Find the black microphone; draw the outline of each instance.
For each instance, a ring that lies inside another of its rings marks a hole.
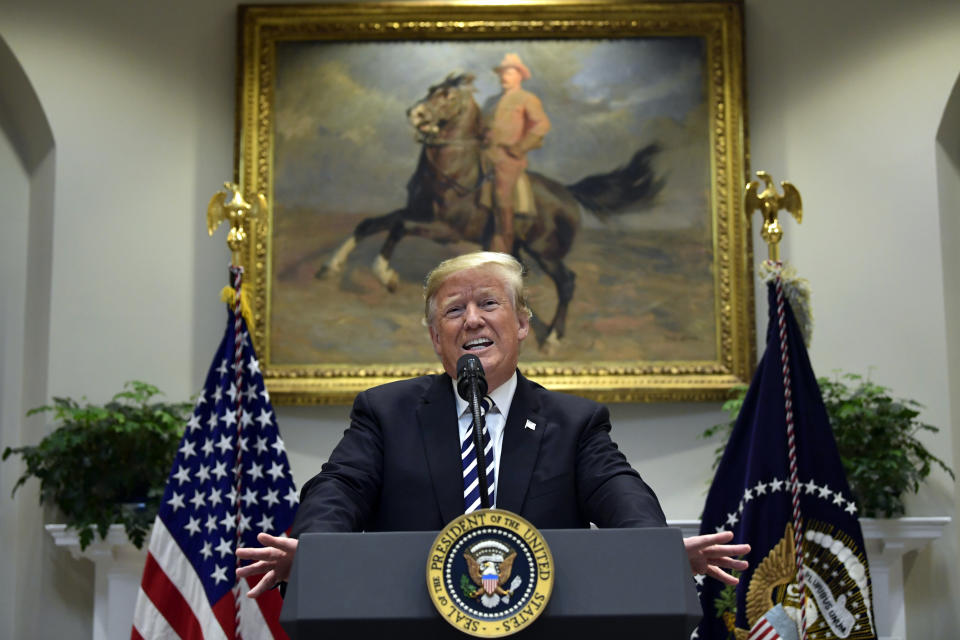
[[[480,411],[480,399],[486,395],[488,387],[481,361],[476,355],[466,354],[457,361],[457,390],[461,398],[468,402],[473,418],[473,434],[474,446],[477,456],[478,483],[482,508],[489,508],[489,492],[487,481],[485,454],[482,443],[481,429],[485,421]]]
[[[486,394],[488,387],[485,377],[485,373],[481,362],[477,355],[467,354],[458,359],[457,365],[457,387],[459,396],[470,404],[471,400],[471,385],[475,383],[477,386],[477,391],[481,398]]]

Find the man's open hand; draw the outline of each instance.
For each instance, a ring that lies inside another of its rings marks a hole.
[[[253,575],[265,574],[263,578],[247,593],[247,597],[254,598],[271,589],[281,582],[288,579],[298,544],[298,539],[282,537],[277,537],[261,532],[257,537],[258,542],[265,546],[261,548],[238,548],[236,552],[237,557],[246,560],[255,560],[252,564],[238,568],[236,573],[237,577],[242,578]]]
[[[734,557],[744,555],[750,552],[750,544],[744,544],[733,545],[725,544],[733,540],[733,533],[728,531],[718,533],[695,536],[683,539],[693,573],[708,575],[728,585],[738,585],[739,579],[724,571],[720,568],[734,569],[738,571],[745,571],[749,565],[745,560],[739,560]]]

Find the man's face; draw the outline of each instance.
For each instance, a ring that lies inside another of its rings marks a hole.
[[[502,89],[506,91],[520,87],[522,83],[523,79],[522,75],[519,70],[513,67],[506,67],[499,72]]]
[[[497,388],[511,377],[517,365],[520,343],[529,333],[529,319],[515,312],[512,296],[495,269],[482,267],[458,273],[448,278],[438,290],[435,297],[436,307],[430,329],[430,334],[435,351],[439,357],[447,374],[456,379],[456,365],[459,358],[468,353],[478,356],[483,366],[489,390]]]

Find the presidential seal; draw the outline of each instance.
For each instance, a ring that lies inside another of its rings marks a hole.
[[[554,576],[553,559],[545,540],[538,530],[520,516],[504,510],[486,509],[461,516],[449,523],[438,535],[431,548],[427,563],[427,586],[430,597],[441,616],[449,623],[465,633],[479,637],[492,638],[507,636],[527,627],[543,612],[552,591]]]
[[[810,639],[827,640],[868,640],[876,637],[871,601],[871,591],[865,554],[854,539],[833,525],[812,520],[806,522],[802,545],[806,601],[804,610],[797,580],[793,526],[787,523],[783,537],[759,564],[751,576],[746,596],[746,619],[751,629],[734,628],[735,640],[747,640],[754,638],[796,640],[802,636],[801,617],[805,620],[807,635]]]

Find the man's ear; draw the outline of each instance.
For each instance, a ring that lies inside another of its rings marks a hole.
[[[518,340],[521,341],[525,339],[529,333],[530,327],[530,318],[526,314],[521,312],[517,315],[518,323]]]
[[[440,343],[438,334],[432,324],[427,327],[428,328],[432,344],[436,355],[440,357]]]

